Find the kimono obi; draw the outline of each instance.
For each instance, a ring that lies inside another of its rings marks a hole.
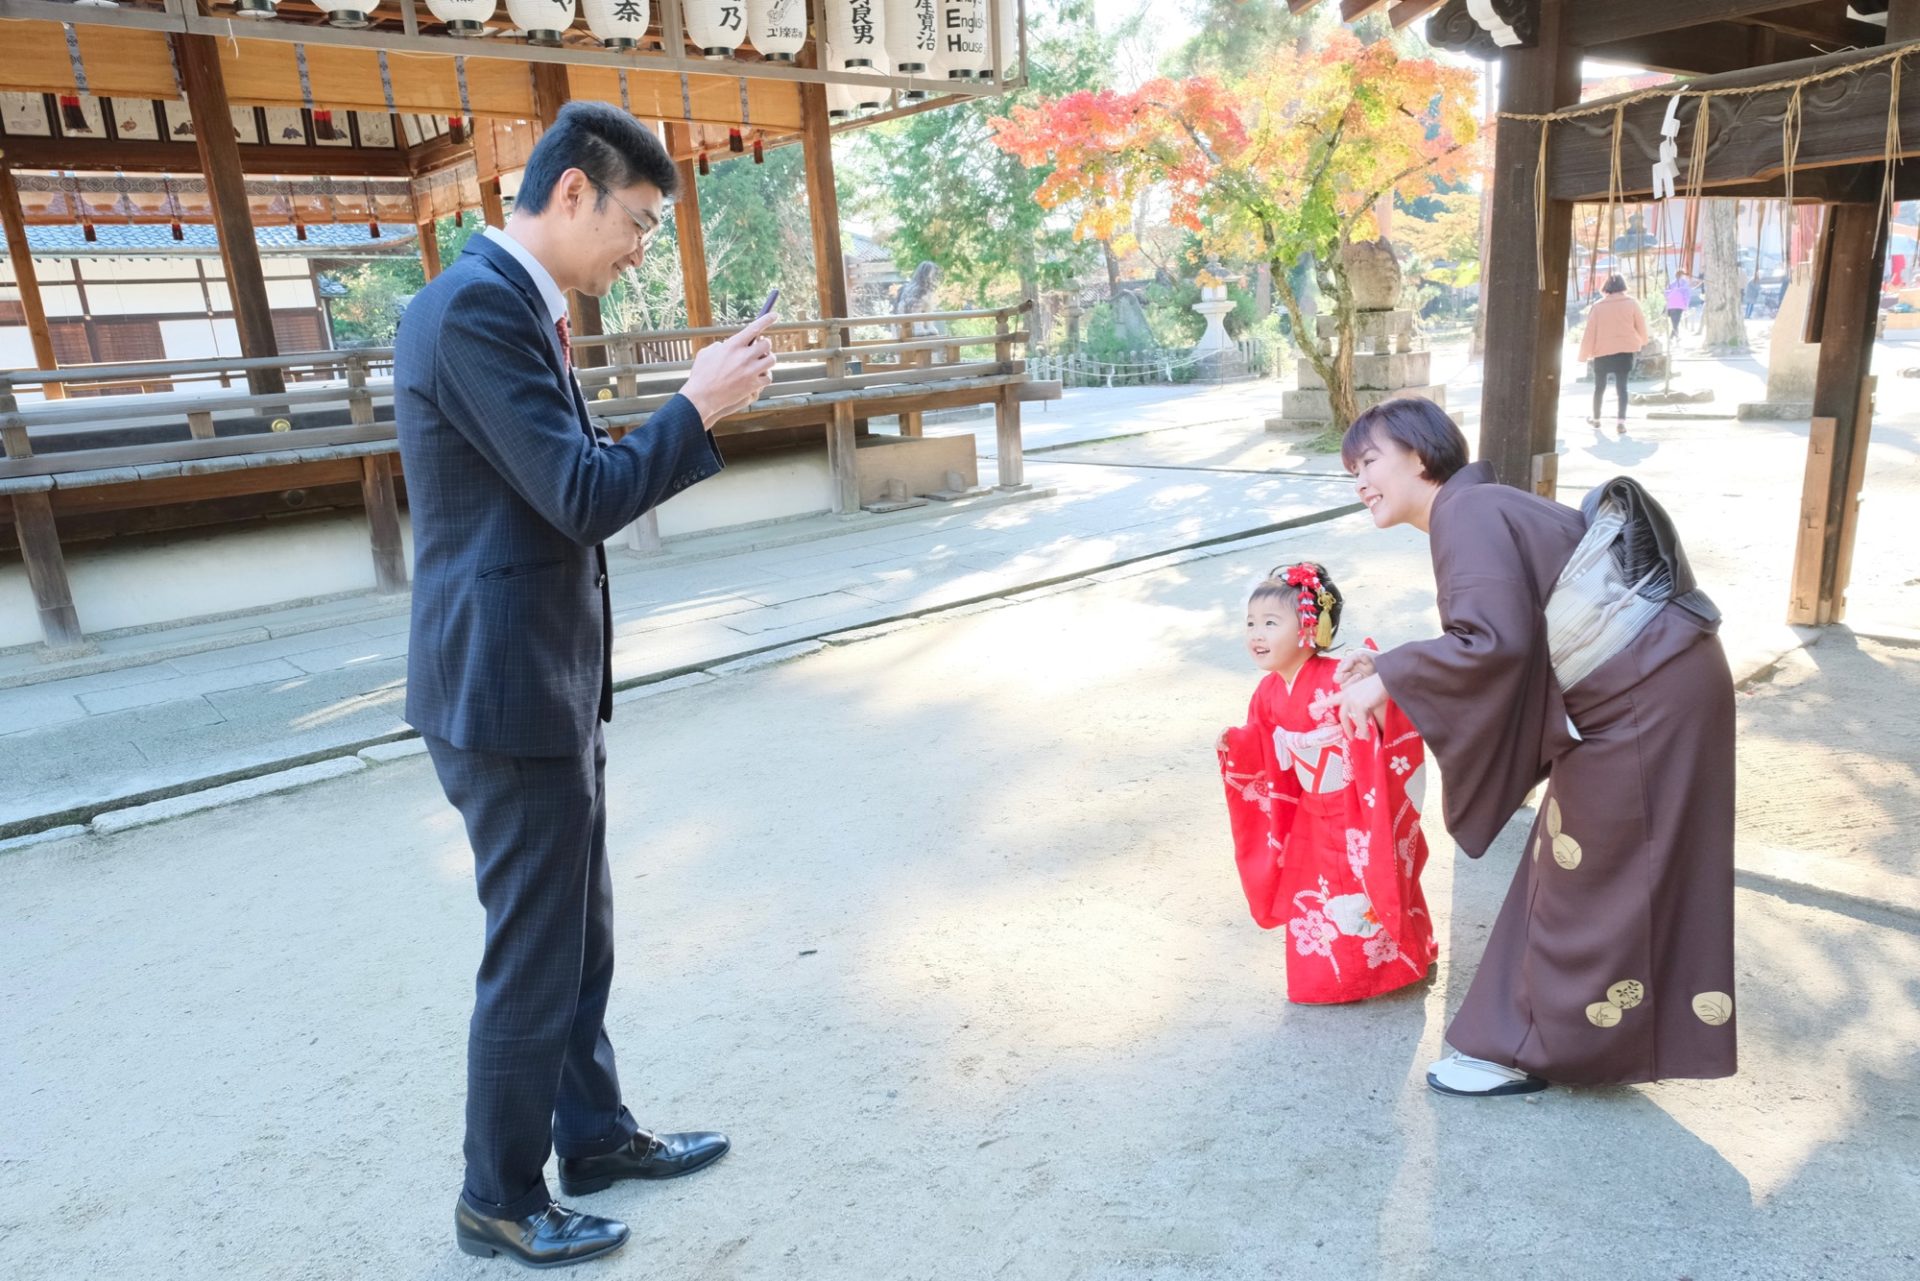
[[[1589,526],[1559,576],[1544,609],[1551,665],[1562,691],[1569,691],[1633,642],[1670,601],[1713,623],[1719,614],[1708,598],[1694,586],[1690,569],[1667,515],[1635,481],[1618,477],[1592,491],[1582,505]]]

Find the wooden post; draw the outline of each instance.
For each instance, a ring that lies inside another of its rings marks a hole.
[[[553,125],[561,109],[570,99],[570,84],[565,64],[541,62],[529,64],[535,113],[543,131]],[[604,333],[600,298],[569,290],[568,299],[571,333],[577,337],[599,336]],[[575,360],[580,367],[604,364],[607,356],[599,345],[583,346],[576,351]]]
[[[684,157],[677,162],[680,183],[675,205],[675,229],[682,273],[688,328],[704,328],[713,324],[709,274],[695,162]],[[690,151],[692,146],[691,131],[684,125],[668,123],[668,149],[676,154]],[[699,339],[691,344],[696,351],[703,345]]]
[[[1877,204],[1846,204],[1831,207],[1820,349],[1813,400],[1813,415],[1834,420],[1831,447],[1822,459],[1817,438],[1811,439],[1793,577],[1795,587],[1788,622],[1803,625],[1824,625],[1837,621],[1846,589],[1843,543],[1853,523],[1851,508],[1857,498],[1856,455],[1865,455],[1869,425],[1863,391],[1869,376],[1874,335],[1877,324],[1885,245]]]
[[[1535,456],[1556,452],[1565,302],[1571,246],[1572,205],[1549,200],[1537,223],[1533,191],[1542,123],[1505,120],[1496,134],[1488,241],[1508,249],[1488,258],[1481,302],[1486,348],[1478,458],[1491,464],[1500,482],[1527,489],[1532,485]],[[1562,38],[1565,0],[1541,0],[1537,48],[1505,50],[1501,56],[1500,111],[1540,114],[1577,101],[1579,53]],[[1540,241],[1540,264],[1531,250]]]
[[[840,223],[825,85],[814,84],[801,84],[802,141],[815,256],[820,315],[824,318],[845,318],[849,309],[846,273],[840,237]]]
[[[0,162],[0,225],[4,230],[8,250],[37,365],[42,370],[54,370],[58,365],[30,248],[18,191],[10,167]],[[43,385],[43,395],[49,400],[65,398],[65,389],[60,383]]]
[[[995,402],[997,487],[1004,491],[1025,489],[1018,384],[1008,384],[1000,388]],[[997,319],[996,359],[1001,374],[1014,373],[1009,316],[1004,310]]]
[[[430,281],[440,274],[442,265],[438,243],[436,221],[429,211],[423,219],[416,222],[421,261],[425,278]],[[420,219],[422,213],[416,201],[416,219]]]
[[[279,355],[263,271],[215,38],[208,35],[170,34],[192,118],[201,165],[205,177],[243,356],[270,357]],[[249,384],[254,395],[274,394],[286,389],[282,372],[276,369],[248,371]]]
[[[484,178],[480,181],[481,208],[483,220],[486,224],[498,228],[504,229],[506,222],[503,197],[498,177]]]
[[[74,605],[62,551],[47,491],[14,493],[11,497],[16,535],[47,647],[57,651],[70,651],[87,645]],[[31,446],[25,426],[11,425],[0,432],[0,444],[7,458],[30,458]],[[0,413],[12,413],[18,408],[10,385],[0,380]]]
[[[372,454],[361,457],[363,500],[369,524],[370,544],[375,570],[377,591],[389,595],[406,589],[409,577],[401,531],[393,467],[393,454]],[[372,426],[375,417],[371,394],[367,389],[367,364],[365,358],[357,354],[348,357],[347,376],[351,422],[356,426]]]

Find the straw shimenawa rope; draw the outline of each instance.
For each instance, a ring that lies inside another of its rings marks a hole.
[[[1802,134],[1804,112],[1802,92],[1808,86],[1857,75],[1883,64],[1890,64],[1890,92],[1884,157],[1885,171],[1880,199],[1882,234],[1892,209],[1894,164],[1902,149],[1898,119],[1903,60],[1920,49],[1918,40],[1868,58],[1799,77],[1785,78],[1752,85],[1677,92],[1683,98],[1700,98],[1689,157],[1688,196],[1696,201],[1703,193],[1710,140],[1712,99],[1742,97],[1792,90],[1782,121],[1783,185],[1787,208],[1792,208],[1794,171]],[[1596,103],[1539,113],[1499,112],[1498,119],[1540,125],[1534,184],[1537,283],[1546,281],[1544,246],[1549,137],[1554,123],[1613,113],[1608,200],[1609,233],[1615,232],[1615,204],[1624,196],[1621,151],[1625,109],[1641,103],[1676,96],[1671,84]]]

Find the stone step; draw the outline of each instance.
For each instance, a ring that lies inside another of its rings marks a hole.
[[[1268,421],[1268,426],[1273,427],[1309,422],[1327,423],[1333,414],[1325,389],[1288,390],[1282,394],[1282,414]],[[1428,384],[1391,390],[1379,389],[1355,389],[1355,400],[1358,408],[1364,410],[1387,400],[1402,397],[1415,397],[1428,400],[1445,409],[1445,386]]]
[[[1387,390],[1428,384],[1431,374],[1431,351],[1412,351],[1389,353],[1356,353],[1353,362],[1355,387]],[[1306,357],[1297,359],[1298,386],[1308,389],[1324,389],[1325,384]]]

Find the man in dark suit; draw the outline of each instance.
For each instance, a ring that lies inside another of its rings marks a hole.
[[[469,1038],[464,1189],[456,1208],[456,1243],[470,1255],[504,1254],[537,1267],[571,1263],[619,1248],[629,1233],[623,1223],[562,1208],[549,1194],[542,1168],[557,1149],[562,1191],[574,1197],[621,1180],[677,1177],[717,1160],[729,1147],[718,1133],[656,1134],[642,1129],[624,1107],[604,1018],[613,963],[602,722],[611,718],[611,625],[604,540],[670,496],[722,469],[709,427],[751,403],[770,382],[774,360],[762,320],[698,353],[683,391],[617,444],[593,426],[572,369],[565,290],[601,295],[643,255],[677,186],[678,172],[658,140],[632,117],[604,103],[570,103],[532,151],[509,225],[472,238],[460,259],[413,300],[396,350],[395,402],[416,553],[406,716],[423,736],[446,794],[465,819],[487,926]]]

